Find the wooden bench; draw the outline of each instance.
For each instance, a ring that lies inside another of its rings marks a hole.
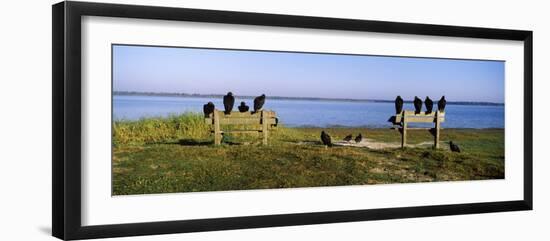
[[[209,116],[205,118],[205,122],[212,125],[213,127],[212,133],[214,133],[214,142],[216,145],[220,145],[222,141],[222,137],[224,133],[263,133],[263,144],[267,146],[268,140],[268,135],[269,131],[275,128],[278,123],[275,112],[262,110],[253,114],[252,112],[232,112],[227,115],[222,111],[216,110]],[[222,130],[222,128],[233,125],[234,126],[245,126],[250,128],[235,130]]]
[[[441,123],[445,121],[445,113],[437,111],[427,114],[424,111],[416,115],[414,111],[404,110],[399,114],[392,116],[391,120],[393,121],[394,125],[399,125],[400,127],[399,129],[402,136],[401,141],[401,146],[403,149],[406,145],[407,136],[407,132],[408,126],[409,123],[434,123],[435,127],[433,128],[412,128],[415,129],[426,129],[433,130],[432,134],[434,137],[434,148],[439,148],[439,140],[441,125]]]

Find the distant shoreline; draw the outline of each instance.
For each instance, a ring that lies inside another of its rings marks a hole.
[[[113,91],[113,95],[120,96],[155,96],[176,97],[180,97],[187,98],[185,97],[204,98],[223,98],[224,94],[197,94],[179,93],[157,92],[148,92],[126,91]],[[361,102],[384,103],[394,103],[394,100],[365,99],[332,98],[310,97],[295,97],[273,96],[268,96],[269,99],[280,100],[298,100],[321,101],[330,101],[353,102]],[[490,106],[504,106],[504,103],[485,102],[467,101],[447,101],[447,104],[456,105],[467,105]],[[237,96],[240,98],[252,99],[257,96]],[[404,101],[404,103],[411,103],[414,101]],[[434,100],[434,104],[436,104],[438,100]]]

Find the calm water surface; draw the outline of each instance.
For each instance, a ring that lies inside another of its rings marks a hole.
[[[332,101],[288,100],[273,100],[267,99],[263,109],[272,110],[276,112],[280,122],[292,127],[303,126],[327,127],[334,126],[367,127],[390,127],[391,123],[387,122],[390,116],[394,114],[394,103]],[[223,110],[222,98],[217,99],[188,97],[140,96],[124,96],[114,95],[113,100],[113,119],[118,120],[135,120],[146,117],[155,117],[188,112],[202,112],[202,107],[206,102],[211,101],[215,104],[217,109]],[[441,126],[448,128],[504,128],[504,106],[460,105],[448,104],[446,108],[446,120]],[[234,110],[241,101],[245,101],[249,107],[253,105],[253,99],[236,99]],[[412,103],[405,103],[404,109],[414,109]]]

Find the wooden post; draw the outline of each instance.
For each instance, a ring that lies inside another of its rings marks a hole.
[[[405,113],[403,110],[402,115],[402,119],[401,117],[402,123],[402,135],[401,148],[404,148],[406,146],[407,130],[407,121],[405,117]]]
[[[261,114],[262,129],[263,135],[263,145],[267,145],[268,143],[268,123],[267,113],[263,110],[262,109]]]
[[[440,114],[438,109],[435,114],[435,119],[436,117],[435,123],[435,127],[434,144],[434,149],[435,149],[439,148],[440,124],[440,120],[439,116]]]
[[[214,116],[214,139],[215,145],[221,145],[222,135],[220,128],[220,118],[219,113],[216,109],[214,112],[213,118]]]

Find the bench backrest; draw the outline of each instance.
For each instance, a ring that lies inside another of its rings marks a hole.
[[[401,114],[397,114],[395,117],[394,123],[398,123],[402,122],[403,118],[407,122],[428,123],[432,123],[436,122],[436,117],[439,118],[439,122],[444,122],[445,120],[445,112],[441,112],[437,111],[427,114],[424,112],[418,113],[420,114],[415,114],[415,112],[410,110],[404,110]]]
[[[271,127],[277,124],[275,112],[271,111],[260,111],[253,114],[252,112],[232,112],[227,115],[222,111],[216,109],[210,116],[205,118],[205,123],[214,125],[217,117],[220,125],[262,125],[264,120],[266,121],[267,125]]]

